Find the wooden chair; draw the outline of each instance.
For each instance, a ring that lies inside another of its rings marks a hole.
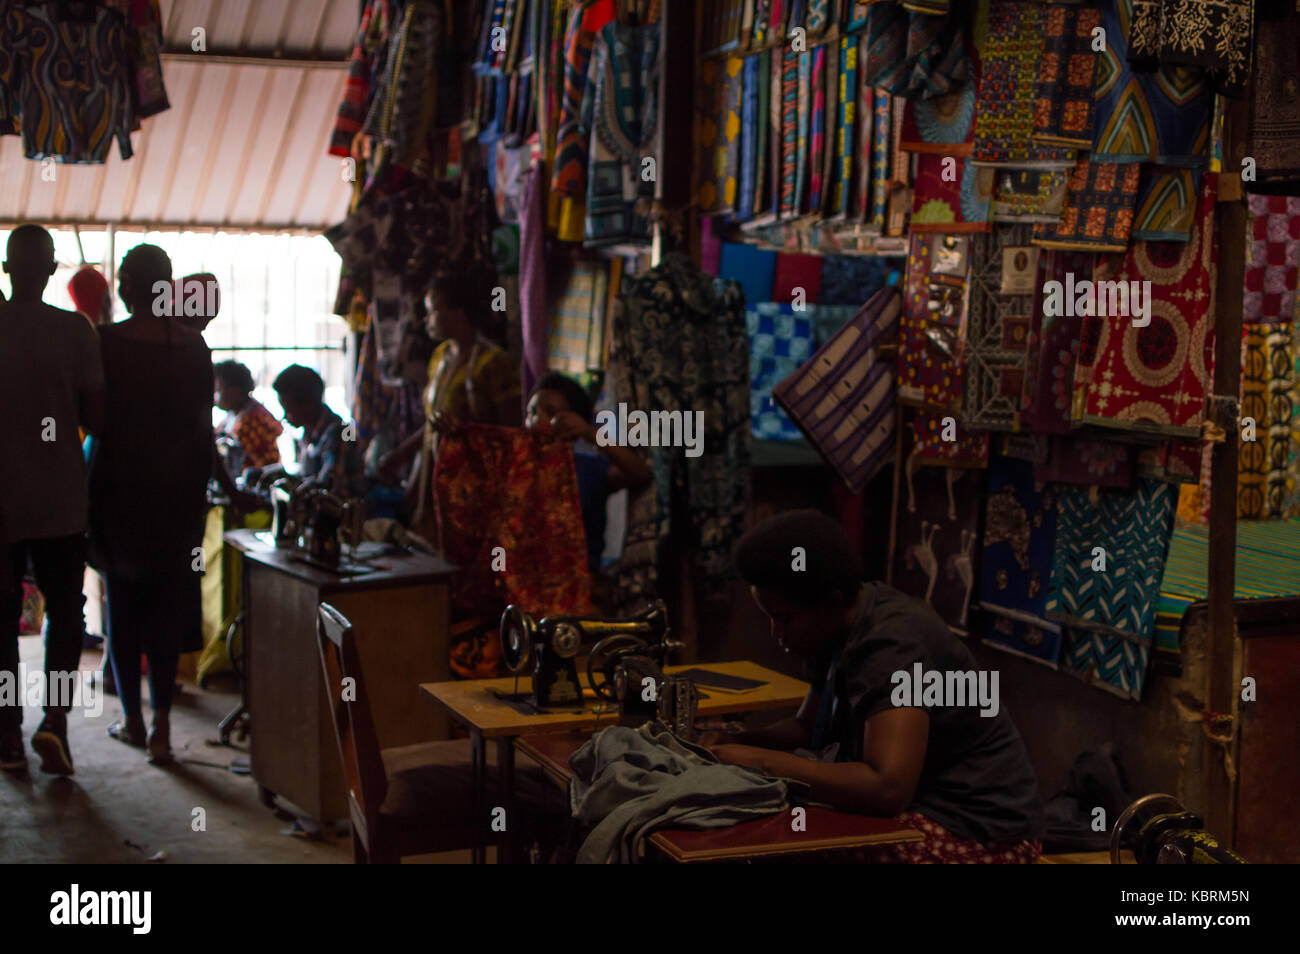
[[[454,805],[455,797],[440,805],[428,795],[441,789],[436,778],[464,747],[454,742],[436,742],[381,751],[372,718],[356,640],[351,624],[336,608],[321,602],[318,611],[318,645],[324,682],[346,781],[356,863],[399,863],[402,856],[466,849],[488,840],[486,834],[471,835],[475,827],[465,824],[464,806]],[[345,679],[352,679],[348,701],[343,700]]]

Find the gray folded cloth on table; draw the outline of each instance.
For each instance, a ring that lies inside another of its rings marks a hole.
[[[572,817],[591,829],[576,857],[579,863],[634,863],[643,857],[645,839],[659,828],[702,829],[718,828],[787,810],[790,804],[791,788],[800,784],[771,778],[745,767],[720,763],[708,750],[677,738],[661,722],[648,722],[639,729],[615,726],[602,730],[573,754],[569,761],[577,776],[569,784]]]

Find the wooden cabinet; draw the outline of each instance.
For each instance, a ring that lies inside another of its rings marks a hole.
[[[276,794],[321,823],[348,817],[338,749],[324,691],[316,639],[317,606],[328,601],[352,622],[361,656],[365,681],[380,745],[387,748],[448,738],[448,720],[419,696],[419,683],[448,679],[450,563],[426,554],[383,556],[373,561],[383,568],[362,576],[343,577],[295,560],[292,551],[274,549],[268,534],[239,529],[226,535],[227,542],[244,552],[244,628],[248,708],[251,718],[251,772],[265,795]]]

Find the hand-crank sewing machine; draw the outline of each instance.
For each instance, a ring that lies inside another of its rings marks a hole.
[[[1203,819],[1187,810],[1177,798],[1166,794],[1151,794],[1137,800],[1127,807],[1117,820],[1112,830],[1110,844],[1111,864],[1121,864],[1121,850],[1131,850],[1139,864],[1243,864],[1245,860],[1220,843],[1212,833],[1203,830]]]
[[[345,500],[321,488],[305,485],[296,477],[285,476],[277,479],[270,485],[269,495],[273,516],[272,532],[276,548],[296,550],[302,561],[328,569],[339,569],[341,558],[341,544],[346,543],[355,549],[363,540],[362,526],[365,514],[364,500]]]
[[[646,720],[661,719],[682,737],[690,738],[699,695],[692,681],[666,675],[663,670],[670,653],[684,645],[671,639],[666,606],[658,600],[645,611],[628,619],[593,618],[565,615],[545,617],[539,622],[514,604],[508,607],[501,618],[500,631],[504,661],[509,671],[518,677],[533,663],[532,705],[539,710],[559,706],[580,706],[582,702],[576,661],[584,646],[588,647],[587,682],[597,697],[619,705],[621,723],[638,725]]]

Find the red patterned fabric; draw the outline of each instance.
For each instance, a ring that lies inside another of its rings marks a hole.
[[[1252,194],[1248,198],[1251,221],[1242,323],[1269,323],[1290,322],[1295,312],[1298,266],[1300,262],[1300,196],[1273,196]]]
[[[887,846],[863,852],[859,860],[864,863],[905,864],[1034,864],[1042,854],[1041,842],[1031,841],[986,845],[971,839],[959,837],[918,812],[910,811],[898,816],[898,821],[916,829],[924,836],[924,841]]]
[[[964,374],[964,362],[960,361],[962,305],[951,315],[933,314],[928,310],[934,242],[943,240],[942,236],[913,234],[910,241],[902,311],[900,321],[897,375],[899,402],[939,411],[947,411],[960,407]]]
[[[261,403],[250,397],[249,403],[240,413],[228,417],[222,429],[232,434],[239,443],[244,454],[243,462],[246,467],[263,467],[281,462],[276,439],[283,433],[283,426]]]
[[[1217,174],[1204,175],[1197,220],[1188,243],[1135,241],[1124,258],[1107,257],[1100,260],[1094,276],[1097,281],[1150,281],[1150,323],[1140,329],[1128,318],[1091,316],[1084,319],[1074,393],[1073,420],[1110,428],[1144,431],[1176,437],[1198,437],[1210,384],[1213,350],[1213,268],[1216,252],[1212,230]]]
[[[555,613],[590,613],[593,609],[584,529],[571,444],[539,431],[466,424],[457,433],[441,436],[433,477],[440,545],[444,558],[461,568],[453,579],[452,602],[461,609],[490,616],[511,602],[538,618]]]

